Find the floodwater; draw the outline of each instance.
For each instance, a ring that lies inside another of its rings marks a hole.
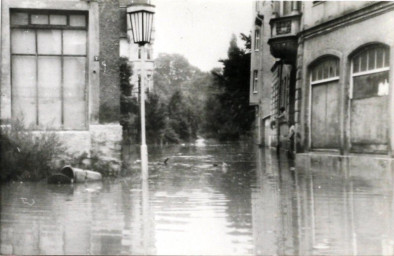
[[[150,182],[141,182],[138,175],[126,178],[108,179],[98,183],[71,185],[48,185],[44,182],[34,183],[12,183],[1,186],[1,254],[83,254],[106,255],[132,254],[243,255],[263,254],[268,255],[390,255],[394,254],[393,182],[392,165],[383,160],[374,166],[367,160],[360,166],[346,159],[314,159],[304,158],[302,167],[292,168],[293,164],[284,156],[278,156],[269,150],[242,143],[219,145],[207,144],[200,140],[195,145],[171,146],[160,148],[149,147],[150,169]]]

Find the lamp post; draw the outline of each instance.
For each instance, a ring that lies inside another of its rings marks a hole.
[[[146,80],[145,75],[145,57],[146,57],[144,45],[151,42],[151,35],[153,23],[154,7],[153,5],[147,4],[141,3],[143,4],[132,4],[127,7],[127,15],[129,20],[128,24],[129,24],[131,30],[134,43],[139,45],[141,52],[141,88],[140,92],[141,130],[141,176],[144,181],[148,178],[148,154],[146,142],[145,119],[145,84]]]

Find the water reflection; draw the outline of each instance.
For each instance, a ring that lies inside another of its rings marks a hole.
[[[212,145],[207,143],[203,146],[199,145],[150,148],[150,180],[142,183],[138,176],[119,179],[107,179],[100,183],[59,186],[42,183],[14,183],[3,185],[1,189],[1,254],[86,254],[105,255],[136,254],[140,255],[167,254],[265,255],[394,255],[393,228],[393,164],[386,159],[371,160],[363,157],[345,158],[301,155],[297,160],[297,168],[283,155],[278,156],[273,152],[245,144]],[[167,165],[162,161],[168,157]]]
[[[363,157],[342,158],[334,156],[330,157],[318,155],[312,156],[305,155],[299,158],[297,169],[289,168],[284,156],[277,157],[274,153],[267,151],[259,151],[258,159],[257,185],[254,190],[253,203],[253,226],[255,241],[255,254],[301,255],[393,255],[393,198],[392,162],[388,159],[374,159]]]

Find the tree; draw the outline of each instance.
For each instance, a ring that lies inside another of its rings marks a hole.
[[[158,144],[162,142],[163,136],[166,126],[166,120],[167,114],[166,107],[161,101],[160,96],[154,93],[149,93],[146,103],[146,128],[147,142],[151,144]]]
[[[238,47],[236,38],[233,34],[228,51],[228,59],[220,60],[223,64],[222,73],[215,69],[212,73],[214,77],[216,87],[219,93],[213,96],[207,101],[206,110],[207,120],[210,123],[205,124],[206,132],[223,140],[228,139],[237,139],[242,136],[247,135],[251,128],[255,116],[253,107],[249,106],[249,92],[250,70],[250,36],[241,35],[245,45],[245,50]]]
[[[167,107],[167,111],[166,128],[163,137],[165,142],[177,142],[184,141],[196,138],[199,131],[201,121],[203,118],[203,111],[209,87],[213,82],[212,75],[209,73],[203,72],[189,64],[186,58],[178,54],[160,54],[155,61],[155,72],[154,74],[155,92]]]
[[[131,93],[133,89],[132,85],[130,82],[130,78],[132,74],[132,68],[128,62],[127,58],[121,58],[120,61],[119,75],[120,77],[120,87],[121,95],[120,112],[121,114],[120,123],[122,126],[124,134],[124,138],[128,141],[137,139],[138,131],[137,125],[139,118],[139,108],[136,99],[131,97]]]
[[[175,92],[176,90],[180,90],[183,83],[190,80],[198,69],[190,65],[187,59],[181,55],[177,54],[165,54],[161,53],[155,61],[154,81],[156,93],[158,93],[167,103],[170,98]]]

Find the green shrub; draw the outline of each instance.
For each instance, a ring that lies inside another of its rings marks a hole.
[[[34,133],[31,129],[26,129],[23,125],[21,121],[17,121],[8,126],[4,126],[0,132],[0,180],[3,182],[13,180],[39,180],[46,177],[55,171],[59,171],[55,169],[56,165],[55,160],[60,159],[64,154],[65,148],[60,141],[59,137],[55,133],[51,132]]]

